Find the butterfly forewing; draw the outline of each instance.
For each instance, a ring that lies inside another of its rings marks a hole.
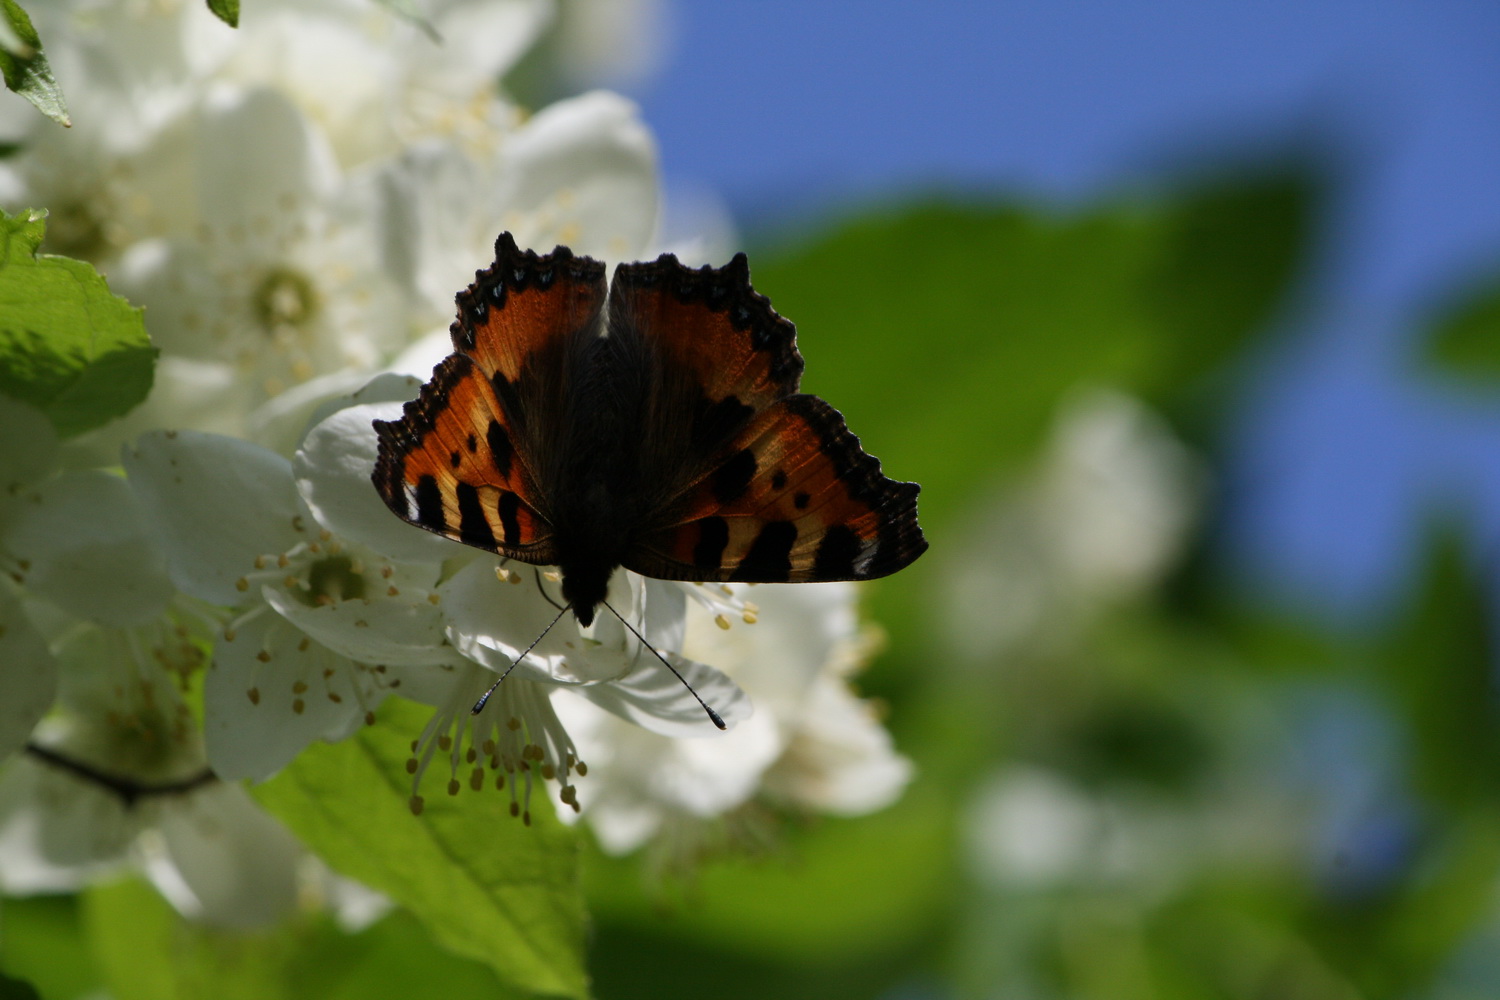
[[[417,399],[407,404],[401,421],[375,423],[381,450],[373,480],[386,505],[405,520],[458,541],[529,562],[553,562],[552,528],[531,502],[536,492],[532,477],[513,443],[513,432],[487,378],[469,356],[455,353],[439,365]]]
[[[439,366],[417,400],[407,404],[402,421],[376,423],[381,451],[373,481],[388,505],[405,520],[459,541],[531,563],[545,564],[557,562],[553,525],[540,471],[538,438],[545,441],[549,429],[527,415],[566,390],[557,357],[566,341],[597,325],[604,294],[603,265],[560,248],[546,256],[520,251],[507,233],[496,242],[497,260],[457,297],[458,315],[450,330],[456,352]]]

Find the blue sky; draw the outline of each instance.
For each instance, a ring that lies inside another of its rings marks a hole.
[[[754,4],[675,4],[676,40],[659,74],[635,92],[659,138],[669,190],[703,185],[718,192],[744,221],[944,185],[1069,205],[1161,182],[1202,161],[1311,142],[1334,151],[1341,171],[1325,225],[1314,291],[1281,343],[1261,357],[1235,442],[1229,545],[1242,566],[1293,603],[1313,602],[1341,618],[1375,613],[1404,576],[1424,513],[1441,497],[1477,510],[1486,550],[1500,544],[1500,403],[1424,376],[1412,361],[1414,335],[1435,302],[1461,278],[1500,268],[1500,4],[1446,0],[1265,0],[1253,3],[1169,2],[915,3],[763,0]]]

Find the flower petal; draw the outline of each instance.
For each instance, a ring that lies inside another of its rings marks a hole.
[[[278,771],[314,740],[336,741],[352,733],[385,693],[363,679],[364,669],[307,638],[288,621],[267,612],[236,630],[234,640],[221,639],[215,649],[215,660],[206,680],[204,699],[204,734],[209,764],[221,778],[263,780]]]
[[[163,556],[148,534],[143,512],[124,479],[94,470],[63,475],[25,494],[4,537],[4,547],[30,567],[24,573],[27,589],[79,617],[105,625],[123,627],[148,622],[162,611],[174,593]]]
[[[824,674],[807,694],[802,724],[789,741],[785,751],[766,775],[764,785],[767,794],[804,808],[846,816],[860,815],[880,809],[896,801],[914,773],[911,761],[895,752],[890,735],[880,724],[868,703],[858,698],[842,678]]]
[[[123,453],[123,463],[149,526],[165,553],[171,578],[181,591],[215,604],[232,605],[245,601],[248,588],[238,583],[255,568],[256,557],[286,552],[312,529],[298,503],[290,461],[263,448],[235,438],[186,431],[147,433]]]
[[[11,760],[0,779],[0,889],[14,894],[67,891],[81,887],[92,878],[124,862],[126,850],[136,831],[137,816],[126,810],[119,797],[27,756]]]
[[[656,226],[658,203],[655,144],[634,103],[604,90],[553,103],[533,117],[515,135],[509,148],[507,201],[510,208],[528,213],[535,222],[516,233],[517,243],[542,247],[557,241],[567,242],[576,253],[615,259],[634,259],[644,251]]]
[[[281,590],[268,586],[261,593],[275,611],[314,639],[338,654],[363,663],[402,666],[423,666],[457,662],[460,658],[444,639],[445,620],[438,608],[423,598],[415,601],[403,599],[350,600],[314,607],[297,600]]]
[[[4,395],[0,395],[0,497],[9,497],[26,485],[39,482],[47,476],[57,464],[58,439],[53,425],[41,411]]]
[[[606,682],[627,674],[642,656],[648,656],[612,616],[601,614],[590,629],[581,631],[571,613],[559,615],[560,606],[542,597],[539,587],[557,587],[543,580],[535,567],[521,566],[514,570],[521,574],[519,585],[499,582],[492,559],[478,558],[439,588],[442,609],[449,622],[447,638],[463,655],[497,672],[504,672],[527,647],[536,644],[516,669],[524,676],[547,683],[572,685]],[[628,575],[621,571],[611,581],[610,595],[626,608],[635,606]]]
[[[373,398],[374,402],[364,405],[347,405],[324,418],[309,430],[293,461],[297,488],[319,522],[344,539],[362,544],[394,560],[405,562],[437,562],[463,553],[463,546],[401,520],[383,503],[371,480],[379,447],[372,422],[376,419],[400,419],[401,402],[381,401],[381,397],[399,393],[397,400],[411,399],[420,386],[406,376],[381,376],[358,393]]]
[[[186,916],[218,927],[253,928],[271,925],[294,909],[298,895],[297,868],[304,851],[293,835],[258,807],[240,785],[220,783],[206,787],[160,809],[161,853],[147,859],[146,873],[176,908]]]
[[[647,653],[629,676],[611,682],[581,686],[571,689],[605,710],[652,732],[671,737],[717,736],[719,732],[698,700],[700,698],[717,712],[728,729],[751,717],[754,710],[749,698],[728,676],[710,666],[668,652],[667,658],[682,679]]]
[[[43,637],[25,615],[21,603],[6,590],[0,588],[0,664],[4,665],[0,670],[0,761],[23,747],[36,724],[51,706],[56,696],[58,679],[56,663]]]

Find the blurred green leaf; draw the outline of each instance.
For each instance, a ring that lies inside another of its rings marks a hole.
[[[0,26],[0,71],[8,88],[30,102],[49,118],[65,127],[71,125],[62,93],[53,75],[44,53],[41,41],[29,17],[16,0],[0,0],[0,14],[4,14]]]
[[[1162,247],[1143,280],[1144,308],[1161,328],[1165,342],[1155,386],[1170,391],[1214,370],[1239,351],[1250,337],[1268,327],[1287,298],[1307,255],[1316,191],[1306,175],[1290,172],[1252,179],[1236,177],[1188,193],[1184,199],[1166,206]]]
[[[663,909],[659,895],[643,888],[639,858],[613,859],[591,850],[585,870],[590,902],[598,920],[714,946],[742,956],[806,965],[815,962],[853,962],[904,945],[940,912],[951,891],[952,810],[935,789],[916,786],[893,808],[855,820],[825,820],[815,829],[789,836],[778,856],[763,858],[727,858],[708,863],[694,878],[688,901]]]
[[[145,398],[151,387],[156,349],[151,346],[142,320],[142,310],[110,292],[104,279],[89,264],[59,256],[35,254],[44,234],[44,212],[29,211],[13,217],[0,210],[0,392],[42,409],[63,436],[77,435],[125,413]]]
[[[582,997],[588,992],[583,963],[584,910],[578,882],[577,840],[545,807],[535,811],[530,828],[509,815],[509,796],[493,792],[452,797],[431,794],[420,818],[408,811],[409,780],[404,767],[413,737],[421,731],[430,711],[395,698],[382,708],[380,721],[341,743],[316,745],[303,753],[285,772],[255,790],[258,799],[336,870],[385,893],[419,917],[437,941],[457,954],[488,963],[506,983],[537,993]]]
[[[150,885],[137,879],[130,879],[95,887],[85,894],[85,920],[95,959],[102,970],[112,996],[119,1000],[155,1000],[180,996],[178,985],[185,978],[189,983],[205,970],[193,967],[203,962],[203,956],[190,954],[177,939],[177,917],[171,908]],[[244,989],[264,989],[267,985],[257,973],[251,981],[239,976],[227,977],[222,984],[226,1000],[238,996],[252,997]],[[262,973],[264,966],[258,963],[247,972]]]
[[[240,5],[239,0],[207,0],[208,7],[211,12],[231,27],[237,27],[240,13]]]
[[[1451,372],[1467,376],[1493,379],[1500,375],[1500,277],[1491,276],[1486,280],[1469,287],[1436,316],[1426,342],[1426,348],[1430,361]]]
[[[1466,535],[1451,523],[1442,523],[1433,530],[1426,563],[1416,587],[1413,606],[1393,634],[1381,660],[1382,677],[1390,693],[1389,705],[1404,719],[1412,739],[1412,773],[1416,788],[1430,803],[1457,812],[1478,801],[1500,805],[1500,700],[1497,696],[1494,649],[1490,634],[1488,595],[1468,557]]]
[[[1193,381],[1221,366],[1266,324],[1290,287],[1302,255],[1313,198],[1308,182],[1291,174],[1227,184],[1159,204],[1108,206],[1068,218],[1015,207],[927,203],[857,218],[790,249],[759,254],[754,282],[799,329],[799,344],[809,363],[804,386],[838,406],[892,476],[921,482],[923,519],[943,520],[994,474],[1032,453],[1047,430],[1059,400],[1076,385],[1103,384],[1134,392],[1160,404],[1191,388]]]
[[[22,980],[12,978],[0,972],[0,1000],[41,1000],[41,996],[34,986]]]
[[[12,975],[29,981],[49,1000],[68,1000],[98,993],[103,984],[83,935],[77,900],[71,896],[34,896],[29,898],[0,900],[0,967]]]
[[[258,929],[218,929],[181,918],[145,881],[130,879],[89,890],[85,896],[86,923],[95,958],[106,971],[110,994],[117,1000],[238,1000],[406,1000],[411,997],[441,996],[450,1000],[506,1000],[532,995],[503,989],[490,968],[439,949],[410,914],[398,910],[359,932],[343,932],[327,914],[294,914],[277,926]],[[49,993],[49,1000],[80,996],[81,992]]]

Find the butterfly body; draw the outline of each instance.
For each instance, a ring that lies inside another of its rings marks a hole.
[[[619,266],[607,287],[602,264],[559,247],[545,256],[521,250],[502,233],[495,263],[457,296],[458,316],[451,329],[455,350],[397,421],[376,421],[381,448],[372,481],[391,510],[415,525],[523,562],[560,567],[564,597],[582,624],[589,624],[617,567],[672,580],[776,582],[874,578],[906,566],[927,548],[916,521],[917,485],[886,479],[832,406],[797,391],[803,366],[793,327],[751,288],[744,254],[722,268],[687,269],[671,256]]]

